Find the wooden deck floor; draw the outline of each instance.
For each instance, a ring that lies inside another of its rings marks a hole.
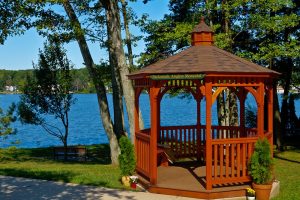
[[[205,188],[205,179],[206,167],[202,166],[192,167],[195,165],[190,165],[186,165],[180,166],[158,167],[158,178],[156,186],[151,186],[149,189],[150,192],[181,196],[185,196],[190,197],[206,199],[222,198],[233,197],[243,197],[244,200],[245,193],[245,189],[250,185],[241,183],[218,185],[214,185],[213,189],[208,192]]]

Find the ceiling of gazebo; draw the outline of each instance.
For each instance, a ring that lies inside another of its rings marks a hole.
[[[222,73],[226,74],[230,73],[235,74],[269,74],[274,75],[278,74],[278,73],[265,67],[260,66],[216,47],[212,45],[213,46],[204,46],[201,45],[197,46],[192,46],[185,50],[179,53],[164,60],[157,62],[129,75],[132,78],[138,75],[165,74],[180,74],[201,73],[205,74],[214,73]]]

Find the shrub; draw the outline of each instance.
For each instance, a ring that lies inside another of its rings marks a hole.
[[[121,171],[121,175],[124,176],[128,176],[133,174],[135,170],[136,164],[134,149],[134,147],[128,137],[122,136],[119,141],[119,142],[121,153],[119,156],[119,166]]]
[[[1,149],[0,154],[0,161],[11,160],[17,160],[19,156],[19,153],[16,147],[14,146],[10,146],[12,147],[8,147],[7,149]]]
[[[271,156],[270,145],[267,139],[266,138],[262,139],[264,140],[260,139],[255,143],[255,147],[253,155],[251,157],[249,164],[249,172],[252,178],[254,183],[259,184],[265,184],[269,183],[272,179],[272,174],[273,160]]]

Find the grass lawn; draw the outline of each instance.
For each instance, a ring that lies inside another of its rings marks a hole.
[[[120,172],[118,168],[109,164],[109,156],[107,153],[109,147],[106,145],[94,145],[88,147],[90,161],[84,162],[66,162],[54,160],[52,158],[53,154],[51,148],[31,149],[16,149],[0,150],[0,175],[16,176],[41,179],[68,182],[82,184],[108,187],[113,188],[124,188],[119,180],[120,176]],[[275,152],[275,174],[277,179],[280,180],[280,195],[273,200],[300,200],[300,149],[292,149],[292,148],[284,152]]]
[[[300,200],[300,149],[289,149],[289,150],[279,153],[275,153],[275,174],[277,179],[280,180],[280,195],[275,198],[272,199],[276,200]]]
[[[118,167],[109,164],[109,154],[103,155],[99,152],[107,151],[108,145],[95,145],[88,147],[89,157],[92,160],[85,162],[81,162],[69,161],[67,162],[54,160],[52,159],[53,155],[51,148],[27,149],[16,149],[0,150],[0,171],[0,175],[15,176],[49,180],[67,182],[89,185],[101,186],[113,188],[124,188],[119,180],[120,176],[120,172]]]

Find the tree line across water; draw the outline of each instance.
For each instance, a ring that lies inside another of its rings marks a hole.
[[[21,93],[22,90],[25,85],[28,78],[33,78],[33,69],[23,70],[10,70],[0,69],[0,92],[3,93]],[[72,92],[77,93],[96,93],[95,88],[93,82],[90,77],[86,68],[82,68],[78,69],[71,69],[70,72],[72,77],[71,90]],[[105,85],[108,93],[111,91],[111,84],[109,78],[109,76],[107,76],[107,80],[105,81]],[[107,65],[103,64],[100,68],[100,64],[99,66],[99,70],[109,73],[109,68]],[[15,88],[10,89],[11,86]]]

